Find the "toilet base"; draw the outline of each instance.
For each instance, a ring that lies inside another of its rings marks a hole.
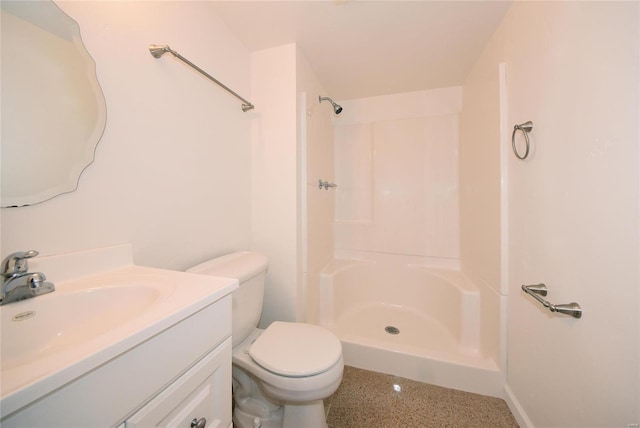
[[[233,413],[233,424],[234,428],[282,428],[283,412],[284,408],[282,407],[270,413],[268,417],[260,417],[246,412],[236,407]]]
[[[328,428],[326,422],[323,400],[317,400],[308,403],[292,404],[287,404],[277,410],[270,413],[269,417],[263,418],[245,412],[236,407],[234,411],[233,422],[235,428]]]
[[[304,427],[313,428],[327,428],[323,400],[316,400],[308,403],[290,404],[285,404],[282,425],[283,428],[300,428]]]

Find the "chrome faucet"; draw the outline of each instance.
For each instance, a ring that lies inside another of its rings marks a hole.
[[[0,291],[0,306],[9,303],[34,297],[54,291],[55,287],[53,283],[45,281],[46,277],[43,273],[35,272],[28,272],[28,259],[37,256],[38,252],[34,250],[23,252],[16,252],[9,255],[4,259],[0,268],[0,278],[1,282]]]

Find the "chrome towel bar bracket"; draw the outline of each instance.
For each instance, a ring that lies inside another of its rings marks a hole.
[[[541,283],[542,284],[530,285],[522,285],[522,290],[531,296],[552,312],[556,312],[572,316],[575,318],[582,318],[582,310],[578,303],[573,302],[568,304],[561,304],[555,305],[539,296],[547,296],[547,289],[545,284]]]

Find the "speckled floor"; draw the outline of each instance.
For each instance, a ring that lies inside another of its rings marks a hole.
[[[504,400],[431,385],[398,377],[345,366],[345,370],[342,383],[338,390],[324,402],[329,428],[391,428],[395,427],[410,428],[450,427],[454,428],[508,428],[519,427]]]

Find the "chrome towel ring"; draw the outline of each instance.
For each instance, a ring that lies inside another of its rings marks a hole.
[[[527,122],[520,124],[515,125],[513,130],[512,137],[512,148],[516,157],[521,160],[526,159],[529,153],[530,147],[530,143],[529,139],[528,134],[533,128],[533,124],[531,121],[527,121]],[[525,139],[525,152],[521,156],[516,147],[515,138],[517,131],[522,131],[524,135]]]

